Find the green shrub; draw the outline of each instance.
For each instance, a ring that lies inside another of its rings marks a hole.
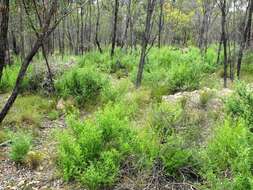
[[[70,128],[69,131],[58,134],[58,139],[59,143],[58,148],[58,163],[59,167],[63,172],[64,179],[68,181],[72,179],[78,180],[83,184],[91,189],[97,189],[111,186],[116,181],[119,176],[120,163],[129,155],[133,152],[136,146],[136,134],[129,126],[129,120],[132,114],[131,108],[126,112],[126,107],[121,104],[113,105],[109,104],[102,110],[98,111],[95,115],[94,119],[87,119],[83,122],[79,121],[73,116],[69,118],[68,124]]]
[[[253,108],[252,110],[253,102],[253,97],[252,90],[250,87],[243,83],[238,83],[236,87],[236,90],[232,96],[228,98],[228,99],[226,102],[226,109],[228,113],[229,114],[233,116],[231,117],[236,119],[240,118],[243,118],[247,123],[250,128],[252,128],[253,126]]]
[[[187,176],[182,176],[182,172],[184,168],[191,168],[191,169],[195,168],[197,164],[197,160],[195,158],[196,154],[194,157],[193,151],[192,151],[185,146],[184,143],[183,139],[178,136],[172,135],[173,136],[169,136],[166,143],[162,145],[161,153],[161,157],[164,167],[165,167],[166,175],[171,176],[178,178],[186,177]]]
[[[163,102],[159,104],[154,106],[154,108],[152,112],[151,121],[150,123],[152,128],[153,128],[163,141],[167,139],[168,136],[172,134],[175,129],[176,125],[178,125],[180,120],[182,116],[182,110],[179,105],[175,104],[170,104],[166,102]]]
[[[169,92],[173,93],[179,91],[188,91],[198,89],[200,84],[201,76],[202,75],[201,72],[200,65],[196,64],[191,66],[192,65],[186,64],[178,64],[174,66],[169,70],[167,82],[169,88]]]
[[[27,134],[22,133],[18,133],[13,136],[15,137],[12,137],[12,141],[10,153],[10,158],[14,161],[18,163],[23,162],[27,154],[31,148],[32,145],[31,136]]]
[[[108,85],[108,81],[103,75],[96,71],[96,69],[88,68],[76,68],[64,74],[57,82],[56,87],[59,95],[65,98],[70,97],[76,98],[75,99],[79,105],[83,105],[89,103],[95,103],[98,99],[102,93],[104,88],[105,89]]]
[[[244,121],[240,120],[236,123],[227,119],[224,124],[216,128],[214,135],[209,141],[206,148],[203,150],[202,157],[203,161],[202,172],[207,181],[207,186],[211,189],[230,189],[234,190],[241,189],[253,189],[252,163],[253,165],[252,156],[252,145],[253,141],[251,134],[246,126]]]
[[[202,107],[206,107],[206,106],[210,100],[213,96],[213,92],[209,90],[205,89],[201,91],[200,94],[200,103]]]

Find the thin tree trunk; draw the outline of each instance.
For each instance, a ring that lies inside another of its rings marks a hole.
[[[20,8],[19,10],[20,24],[19,22],[20,28],[20,42],[21,46],[20,44],[21,48],[21,58],[24,59],[25,57],[25,45],[24,32],[24,28],[23,24],[24,26],[23,19],[23,6],[21,2],[23,0],[20,0],[19,3]]]
[[[121,48],[123,48],[127,41],[127,37],[128,31],[129,26],[131,17],[131,5],[132,1],[130,0],[129,0],[127,8],[127,12],[126,21],[124,34],[122,42]]]
[[[163,12],[163,8],[164,0],[160,0],[160,11],[159,20],[159,24],[158,39],[158,46],[160,49],[161,45],[161,36],[163,28],[163,19],[164,15]]]
[[[227,58],[227,42],[226,25],[227,4],[226,0],[223,0],[221,8],[222,16],[221,27],[222,25],[222,38],[224,53],[224,88],[228,87],[227,86],[227,61],[228,63]]]
[[[84,50],[84,23],[83,25],[84,19],[83,20],[84,16],[83,6],[81,9],[81,53],[83,56]]]
[[[114,55],[116,42],[117,28],[118,14],[119,4],[119,0],[115,0],[114,11],[114,20],[113,25],[112,38],[112,42],[111,53],[111,57],[115,56]]]
[[[9,14],[9,0],[0,0],[0,19],[0,81],[1,81],[3,70],[3,69],[5,65],[5,55],[7,50],[8,44],[7,45],[8,41],[7,38],[8,34],[8,30]]]
[[[51,19],[56,11],[57,7],[57,2],[56,0],[52,2],[52,5],[49,12],[48,13],[47,17],[45,17],[45,23],[43,24],[43,28],[41,28],[42,33],[41,34],[36,40],[31,50],[26,57],[22,63],[18,76],[16,80],[16,83],[13,90],[11,95],[8,99],[2,110],[0,114],[0,123],[3,121],[9,110],[15,101],[20,91],[20,88],[24,78],[27,70],[33,58],[36,54],[41,46],[42,46],[45,39],[49,37],[49,36],[55,28],[56,27],[54,27],[49,30]]]
[[[249,0],[249,4],[248,5],[249,7],[248,16],[246,16],[244,24],[244,29],[240,45],[239,53],[238,53],[237,70],[237,76],[239,80],[240,78],[241,64],[244,52],[244,50],[246,46],[248,34],[249,30],[250,30],[249,27],[251,27],[252,16],[253,8],[253,0]]]
[[[156,0],[148,0],[147,11],[146,21],[145,26],[145,32],[143,34],[142,44],[141,55],[138,70],[136,84],[136,88],[139,88],[141,86],[142,78],[145,62],[147,46],[150,38],[151,28],[151,24],[152,16],[156,2]]]
[[[101,54],[103,52],[101,47],[100,44],[98,37],[99,28],[100,22],[100,9],[99,0],[97,0],[96,5],[97,3],[97,16],[96,27],[95,38],[95,42],[98,49]]]

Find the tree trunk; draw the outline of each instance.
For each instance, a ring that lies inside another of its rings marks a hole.
[[[145,63],[146,53],[147,46],[150,38],[151,28],[151,24],[152,16],[156,2],[156,0],[148,0],[147,11],[146,21],[145,26],[145,32],[143,34],[142,44],[141,55],[138,70],[136,84],[136,88],[139,88],[141,85],[143,72]]]
[[[159,24],[158,28],[159,26],[158,37],[158,46],[160,49],[161,45],[161,36],[163,28],[163,19],[164,15],[163,12],[163,8],[164,0],[160,0],[160,11],[159,20]]]
[[[228,87],[227,86],[227,42],[226,25],[226,20],[227,4],[226,0],[223,0],[222,7],[221,6],[222,18],[221,24],[222,28],[222,38],[224,53],[224,88]]]
[[[52,2],[52,5],[49,12],[45,19],[45,23],[43,24],[43,28],[41,28],[42,33],[41,34],[36,40],[31,50],[23,61],[20,69],[19,72],[18,76],[16,80],[16,83],[12,92],[12,93],[8,99],[2,110],[0,114],[0,123],[3,121],[9,110],[15,101],[20,91],[20,88],[24,78],[29,65],[33,58],[35,56],[39,49],[43,44],[43,43],[47,37],[48,38],[51,33],[55,28],[56,27],[51,28],[51,30],[49,30],[51,19],[56,11],[57,7],[57,2],[56,0]]]
[[[1,81],[3,70],[3,69],[5,65],[5,55],[7,50],[8,44],[7,45],[8,41],[7,39],[8,35],[8,31],[9,13],[9,0],[0,0],[0,35],[0,81]]]
[[[117,28],[118,14],[119,4],[119,0],[115,0],[114,11],[114,21],[113,25],[112,38],[112,44],[111,53],[111,57],[115,56],[114,55],[115,48],[116,42]]]
[[[127,8],[127,13],[125,27],[123,39],[122,41],[121,48],[123,48],[127,41],[127,36],[129,35],[127,35],[130,22],[131,16],[131,5],[132,1],[130,0],[129,0]]]
[[[98,37],[99,28],[100,22],[100,9],[99,0],[97,0],[96,4],[97,6],[97,18],[96,25],[95,38],[95,42],[98,49],[101,54],[103,52],[101,47],[100,44]]]
[[[247,39],[249,30],[250,30],[249,27],[251,27],[252,16],[253,8],[253,0],[249,0],[248,8],[249,6],[248,16],[245,17],[244,28],[243,35],[242,33],[242,38],[240,43],[240,47],[238,55],[237,68],[237,76],[239,80],[240,78],[241,64],[244,52],[244,50],[246,46]]]

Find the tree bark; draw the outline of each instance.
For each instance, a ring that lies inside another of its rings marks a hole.
[[[15,101],[20,91],[20,88],[24,78],[27,70],[34,56],[35,56],[39,49],[43,44],[46,38],[48,38],[51,33],[55,28],[56,27],[54,27],[49,30],[51,19],[56,11],[58,2],[55,0],[52,2],[52,5],[49,12],[48,13],[45,18],[45,21],[43,25],[43,28],[41,28],[42,33],[40,35],[36,40],[31,50],[23,61],[17,78],[16,81],[16,83],[12,92],[12,93],[8,99],[2,110],[0,114],[0,123],[3,121],[9,110]]]
[[[97,9],[97,16],[96,27],[95,38],[95,42],[98,49],[101,54],[103,52],[101,46],[100,47],[100,42],[98,36],[100,21],[100,9],[99,0],[96,1]]]
[[[228,87],[227,86],[227,41],[226,26],[226,22],[227,8],[227,4],[226,0],[222,0],[221,7],[222,17],[221,21],[222,31],[222,38],[224,53],[224,88]]]
[[[142,44],[141,55],[138,70],[136,82],[136,88],[139,88],[141,86],[142,78],[145,62],[147,46],[150,38],[151,28],[151,24],[152,16],[156,2],[156,0],[148,0],[147,11],[145,26],[145,32],[143,34]]]
[[[159,26],[158,37],[158,46],[160,49],[161,45],[161,36],[163,28],[163,18],[164,20],[163,16],[164,18],[163,9],[164,0],[160,0],[160,11],[159,20],[159,24],[158,28]]]
[[[8,38],[7,40],[8,35],[8,31],[9,13],[9,0],[0,0],[0,35],[0,81],[1,81],[3,70],[3,69],[5,65],[5,55],[7,50],[8,44]]]
[[[243,35],[242,33],[242,38],[240,44],[239,53],[238,53],[237,70],[237,75],[238,79],[240,79],[240,75],[242,59],[244,54],[244,50],[246,46],[247,39],[249,30],[250,30],[252,18],[253,6],[253,0],[249,0],[248,9],[249,10],[248,13],[246,11],[246,15],[247,13],[249,15],[245,17],[244,28]]]
[[[121,48],[123,48],[127,41],[128,31],[129,26],[131,17],[131,8],[132,0],[129,0],[128,2],[127,9],[127,13],[125,27],[124,34],[122,42]]]
[[[113,25],[112,38],[112,42],[111,53],[111,57],[115,56],[114,55],[116,42],[117,28],[118,15],[119,5],[119,0],[115,0],[114,9],[114,20]]]

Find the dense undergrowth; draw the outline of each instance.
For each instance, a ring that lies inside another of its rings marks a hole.
[[[188,184],[203,189],[219,190],[230,189],[238,190],[253,189],[252,160],[253,153],[252,148],[253,143],[252,134],[253,115],[252,111],[253,97],[251,88],[243,83],[238,84],[233,95],[224,102],[224,109],[217,113],[206,105],[215,95],[204,90],[200,95],[200,105],[195,108],[189,107],[187,96],[178,102],[170,103],[162,101],[162,96],[181,91],[191,91],[201,88],[206,78],[218,71],[219,67],[216,63],[216,47],[210,47],[203,58],[199,49],[192,47],[182,49],[173,47],[151,48],[147,59],[144,72],[142,89],[135,90],[134,84],[139,56],[139,49],[130,52],[117,49],[115,57],[111,60],[110,55],[106,50],[102,55],[98,52],[90,52],[79,58],[78,64],[56,77],[56,98],[63,99],[71,104],[60,111],[55,111],[56,103],[34,95],[20,97],[11,112],[11,116],[6,118],[6,125],[32,125],[38,127],[45,116],[55,119],[61,114],[65,114],[68,127],[62,131],[56,131],[57,147],[56,164],[64,180],[68,182],[72,181],[80,183],[84,187],[94,190],[112,188],[126,179],[137,180],[139,190],[150,185],[150,178],[155,176],[159,179],[161,187],[165,184]],[[30,137],[20,132],[16,137],[14,134],[10,158],[17,162],[21,162],[26,159],[28,153],[32,146]],[[14,79],[17,74],[17,64],[5,69],[3,81],[0,86],[3,92],[14,85]],[[24,83],[23,91],[28,92],[33,80],[28,79]],[[5,133],[0,131],[0,139],[6,139]],[[83,111],[89,111],[88,115],[83,116]],[[35,85],[40,81],[36,79]]]

